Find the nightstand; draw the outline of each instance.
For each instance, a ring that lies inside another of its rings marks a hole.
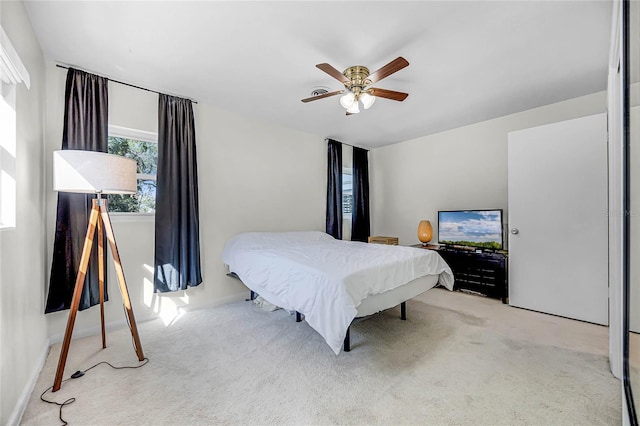
[[[368,243],[384,244],[389,245],[398,245],[398,239],[397,237],[377,236],[369,236],[368,239]]]

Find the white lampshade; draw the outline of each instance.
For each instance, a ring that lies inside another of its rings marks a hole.
[[[365,110],[370,108],[373,104],[374,103],[376,98],[368,93],[365,92],[360,95],[360,98],[359,98],[362,103]]]
[[[355,101],[351,107],[347,109],[347,112],[351,114],[357,114],[360,112],[359,107],[358,101]]]
[[[357,105],[357,99],[356,101],[355,96],[352,92],[348,92],[348,93],[344,95],[340,98],[340,102],[342,106],[346,109],[348,109],[352,107],[355,102]]]
[[[136,161],[125,157],[94,151],[70,150],[54,151],[53,162],[53,185],[55,191],[78,193],[129,194],[135,194],[137,190]]]

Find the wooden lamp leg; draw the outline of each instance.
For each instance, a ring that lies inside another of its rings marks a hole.
[[[53,387],[53,393],[60,389],[74,325],[76,316],[78,310],[84,284],[87,268],[89,263],[93,240],[94,235],[99,212],[96,200],[93,200],[92,208],[84,244],[81,259],[74,290],[66,329]]]
[[[134,314],[132,308],[123,270],[120,259],[110,219],[108,212],[104,204],[100,204],[101,215],[107,237],[109,241],[112,254],[114,261],[120,289],[134,342],[136,353],[139,361],[144,361],[144,356],[136,325]]]
[[[102,339],[102,345],[103,349],[106,348],[106,334],[105,330],[104,307],[104,281],[105,273],[104,256],[103,237],[104,237],[102,220],[98,220],[97,226],[98,236],[98,258],[99,288],[100,310],[101,327]]]

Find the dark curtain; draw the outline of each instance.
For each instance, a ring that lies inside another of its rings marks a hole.
[[[198,188],[195,129],[192,105],[190,100],[159,94],[159,106],[158,155],[155,224],[155,245],[154,286],[156,292],[163,292],[183,290],[190,286],[197,286],[202,282],[200,262]]]
[[[370,235],[369,193],[368,150],[355,147],[353,149],[353,201],[351,241],[358,241],[367,242]]]
[[[88,224],[92,196],[83,194],[67,193],[59,192],[58,197],[54,247],[49,288],[45,313],[53,312],[69,308],[74,289]],[[85,150],[107,152],[108,146],[108,79],[70,68],[67,74],[65,94],[65,104],[62,149]],[[99,303],[99,290],[97,240],[97,233],[93,245],[89,267],[86,276],[79,308],[83,310]],[[105,300],[108,300],[107,288],[105,284]],[[105,266],[107,251],[105,250]]]
[[[337,239],[342,239],[342,144],[334,140],[328,139],[328,158],[327,179],[326,232]]]

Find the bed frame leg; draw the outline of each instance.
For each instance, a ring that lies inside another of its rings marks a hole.
[[[401,320],[406,320],[406,302],[402,302],[401,305]]]
[[[351,351],[350,344],[350,327],[347,329],[343,345],[343,348],[344,352],[349,352]]]
[[[296,312],[296,322],[301,322],[302,320],[302,316],[297,310]]]

